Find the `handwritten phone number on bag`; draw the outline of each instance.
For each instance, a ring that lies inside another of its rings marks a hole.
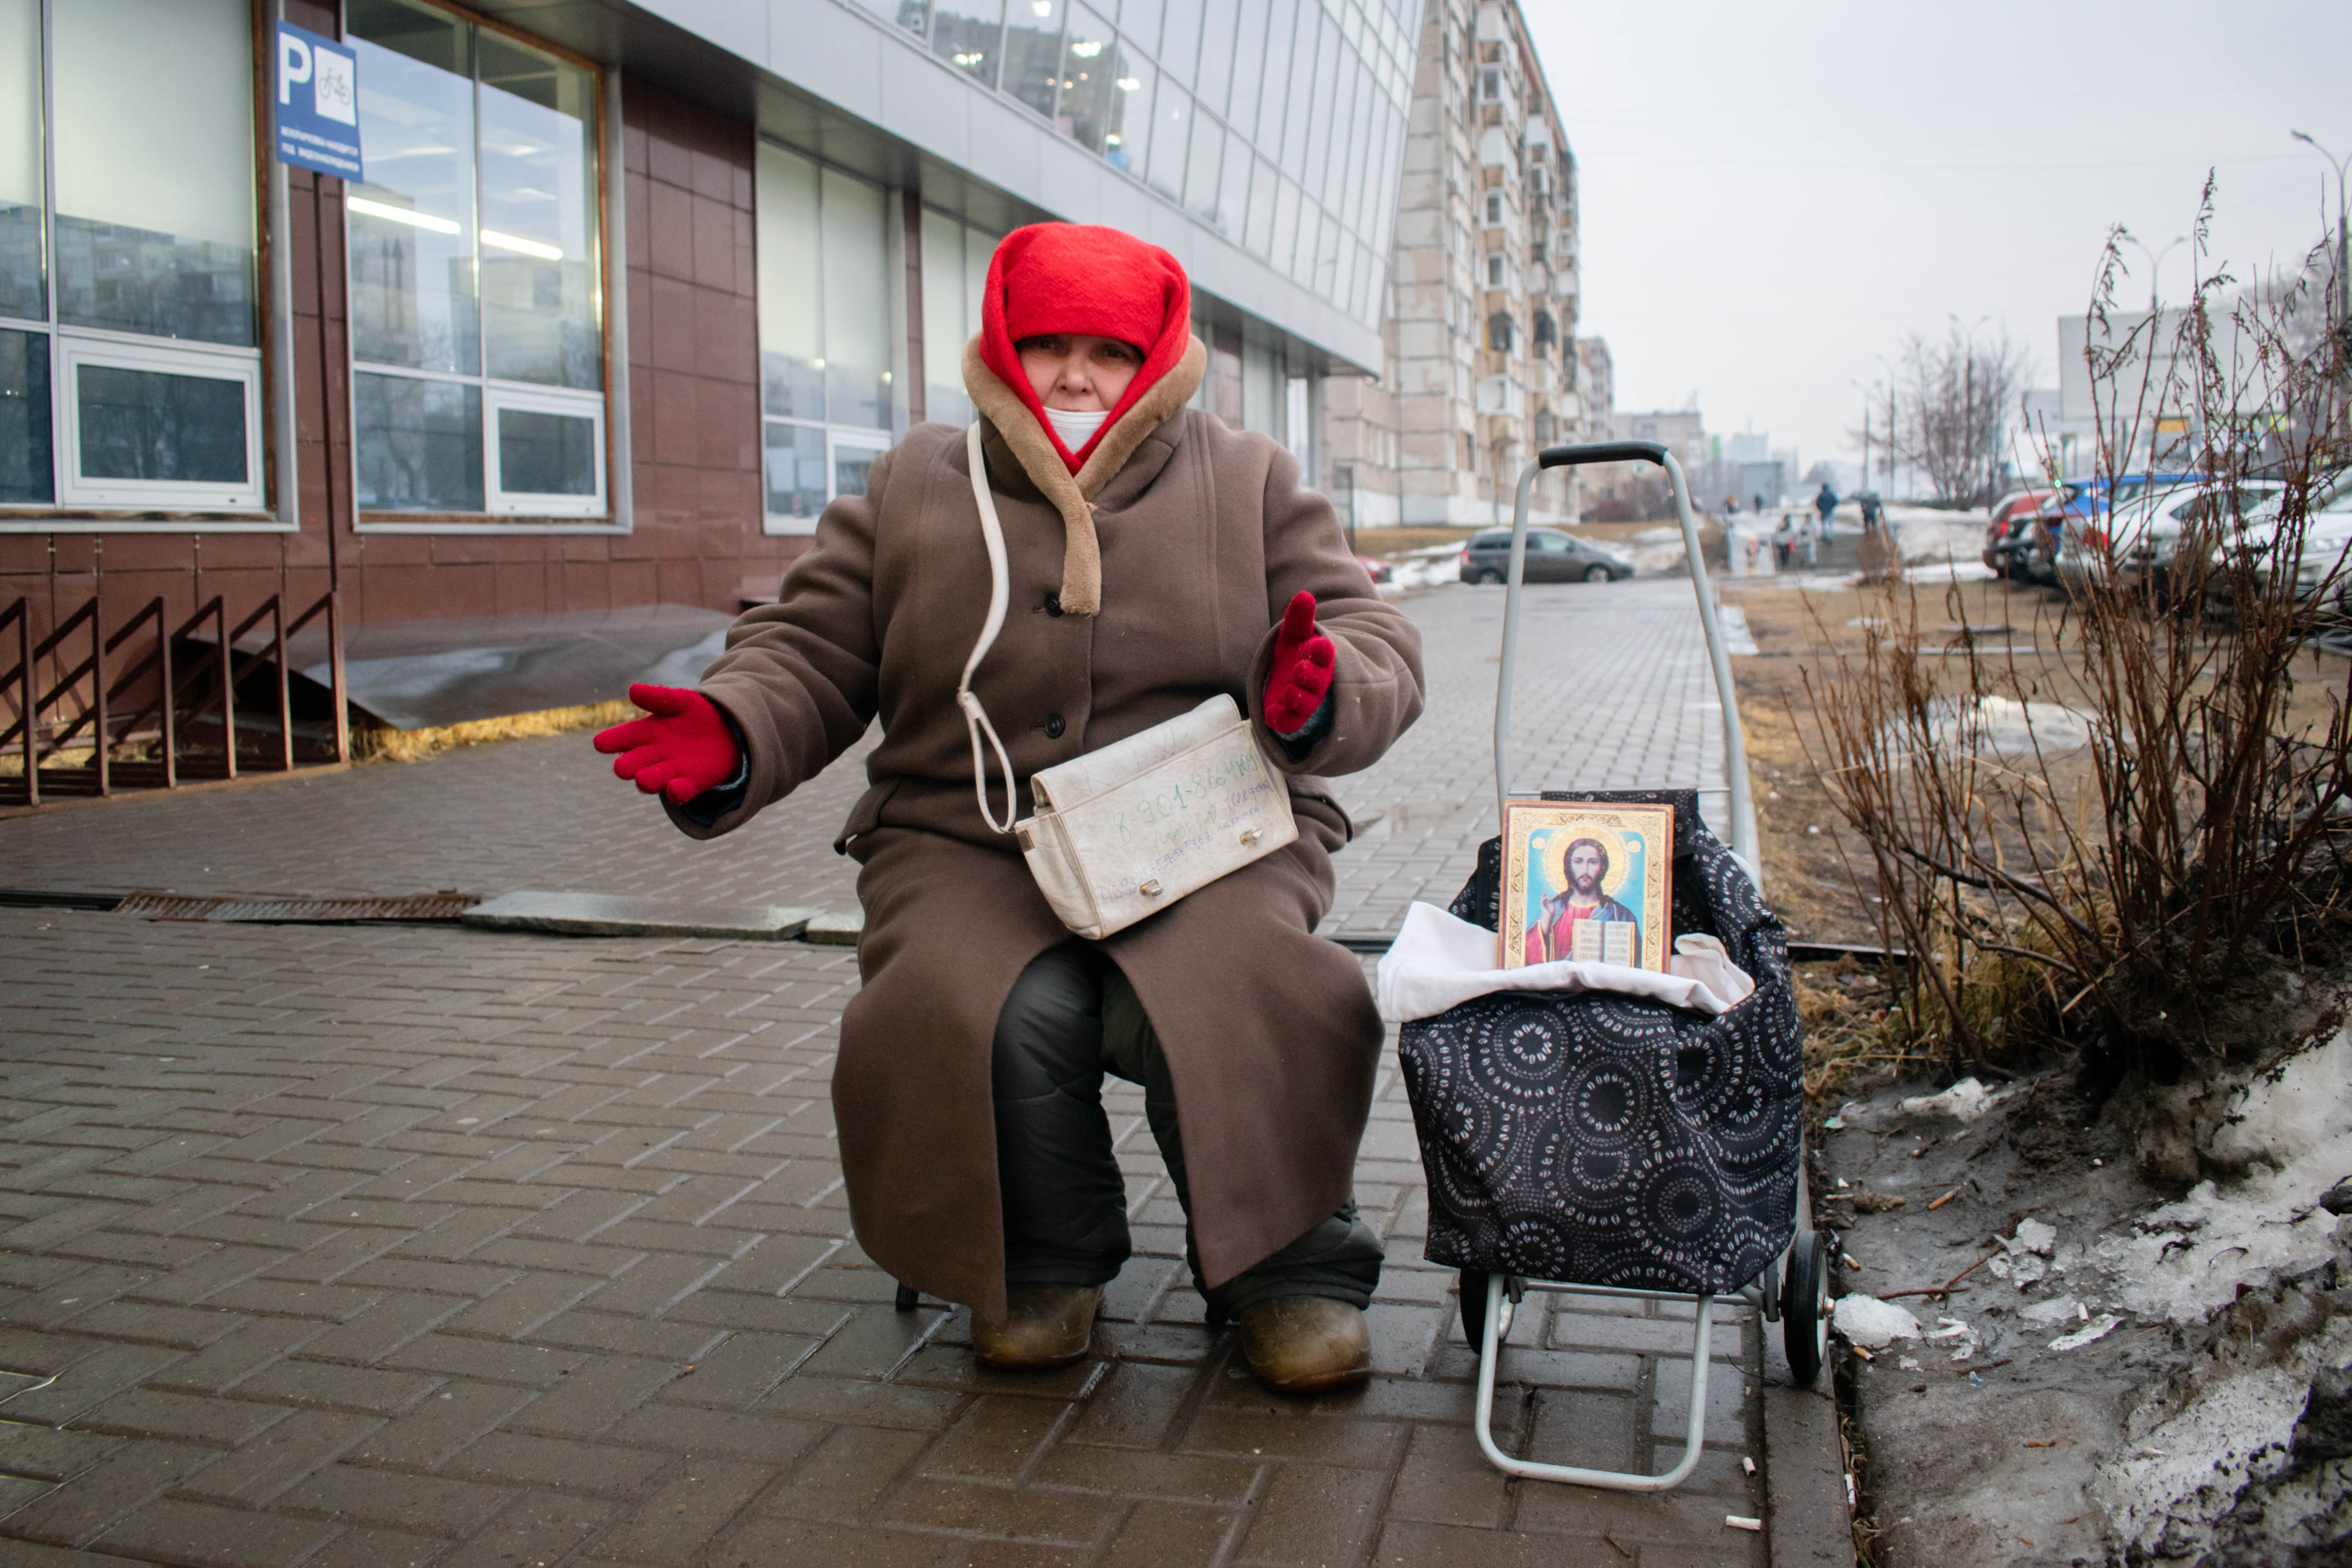
[[[1190,778],[1175,780],[1139,802],[1132,812],[1123,809],[1115,815],[1111,825],[1124,845],[1133,845],[1138,833],[1165,847],[1173,847],[1182,835],[1193,831],[1194,809],[1241,785],[1244,793],[1232,803],[1235,817],[1247,810],[1243,802],[1265,785],[1265,773],[1253,749],[1195,771]]]

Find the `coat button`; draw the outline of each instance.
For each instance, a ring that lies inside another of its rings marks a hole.
[[[1066,727],[1065,719],[1057,713],[1049,714],[1044,727],[1045,731],[1049,740],[1058,740],[1065,733]]]
[[[1059,617],[1065,613],[1058,593],[1050,593],[1044,601],[1043,607],[1049,616]]]

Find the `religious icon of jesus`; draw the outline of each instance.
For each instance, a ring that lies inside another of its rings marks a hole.
[[[1674,847],[1673,810],[1664,804],[1547,799],[1507,803],[1499,960],[1506,968],[1570,960],[1664,971],[1669,942],[1668,872]]]
[[[1569,843],[1564,856],[1567,887],[1542,899],[1537,919],[1531,922],[1524,942],[1524,963],[1531,964],[1564,959],[1633,964],[1641,952],[1639,920],[1634,911],[1602,889],[1612,864],[1607,847],[1596,837],[1580,837]]]

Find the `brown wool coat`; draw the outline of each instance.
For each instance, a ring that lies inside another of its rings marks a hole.
[[[966,380],[989,426],[985,452],[1010,558],[1011,609],[973,683],[1011,753],[1024,816],[1031,773],[1131,735],[1227,692],[1258,722],[1275,630],[1293,594],[1309,589],[1338,652],[1331,730],[1297,763],[1267,735],[1269,760],[1290,778],[1299,840],[1106,941],[1162,1039],[1180,1101],[1202,1271],[1220,1284],[1328,1216],[1348,1194],[1382,1033],[1356,958],[1311,934],[1333,895],[1329,858],[1352,831],[1319,776],[1370,765],[1419,714],[1423,693],[1415,627],[1373,592],[1323,497],[1300,489],[1296,461],[1273,441],[1186,407],[1206,358],[1197,340],[1183,362],[1118,421],[1074,479],[1014,395],[969,352]],[[709,829],[672,814],[695,837],[727,833],[816,773],[880,718],[884,733],[841,841],[860,864],[862,988],[845,1013],[832,1090],[853,1221],[865,1251],[905,1284],[989,1312],[1003,1310],[1003,1239],[991,1096],[991,1039],[1001,1005],[1025,963],[1067,937],[1009,838],[986,827],[973,795],[971,750],[953,691],[986,612],[990,576],[961,429],[926,423],[873,464],[866,495],[834,500],[774,604],[744,614],[700,687],[738,722],[749,745],[748,796]]]

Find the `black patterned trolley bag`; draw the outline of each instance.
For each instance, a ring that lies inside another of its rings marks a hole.
[[[1673,805],[1672,930],[1715,934],[1756,984],[1755,993],[1729,1012],[1712,1017],[1642,997],[1602,992],[1503,992],[1402,1026],[1402,1062],[1429,1183],[1428,1260],[1458,1268],[1566,1283],[1727,1296],[1755,1281],[1792,1237],[1801,1142],[1801,1035],[1782,929],[1728,851],[1699,819],[1696,791],[1580,792],[1572,798]],[[1499,840],[1487,840],[1451,913],[1496,930],[1499,911]]]

